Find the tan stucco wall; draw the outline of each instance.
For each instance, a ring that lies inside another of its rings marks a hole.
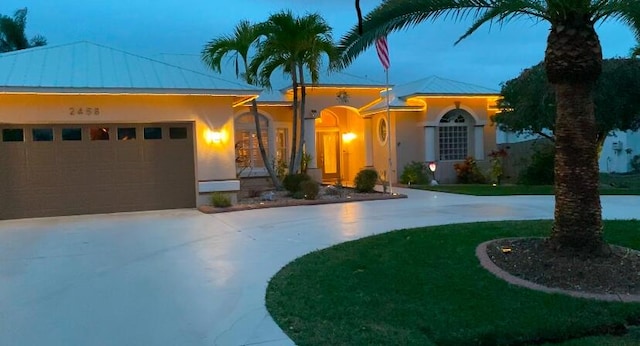
[[[21,124],[52,123],[60,124],[65,123],[115,123],[119,122],[136,123],[168,122],[175,121],[191,121],[195,122],[196,144],[195,150],[196,160],[196,181],[227,180],[236,179],[235,170],[235,154],[234,150],[232,97],[191,96],[185,95],[55,95],[30,94],[0,94],[0,122]],[[204,133],[207,130],[221,131],[223,135],[221,143],[206,144]],[[82,115],[77,115],[77,109],[85,109]],[[93,110],[91,115],[86,114],[87,107]],[[204,199],[200,198],[198,204],[204,203]],[[75,114],[71,115],[72,108],[76,110]],[[99,109],[99,114],[95,114],[95,109]]]
[[[437,129],[441,117],[449,111],[458,107],[467,111],[473,116],[476,125],[483,125],[483,134],[482,147],[483,154],[482,158],[477,157],[479,165],[484,168],[487,164],[487,154],[496,147],[495,128],[491,123],[490,116],[495,112],[487,110],[493,98],[481,97],[461,97],[422,97],[414,99],[426,104],[426,110],[418,112],[401,111],[392,123],[399,138],[396,143],[397,161],[396,177],[399,178],[405,165],[412,161],[425,161],[427,156],[425,150],[425,142],[431,143],[435,149],[435,160],[438,160]],[[437,179],[442,183],[453,183],[457,179],[453,165],[460,161],[438,161]],[[470,155],[475,157],[475,132],[472,126],[470,136]],[[433,139],[425,138],[425,126],[436,126]],[[401,142],[398,147],[397,142]],[[376,165],[380,164],[376,160]]]

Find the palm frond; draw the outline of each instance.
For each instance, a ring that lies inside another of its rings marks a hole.
[[[335,69],[340,69],[350,65],[357,56],[372,45],[378,38],[393,32],[409,28],[426,21],[434,21],[440,19],[450,19],[454,21],[461,21],[468,18],[472,18],[476,20],[472,26],[457,42],[467,37],[485,23],[490,22],[505,23],[518,16],[544,17],[545,13],[543,1],[537,0],[386,0],[366,16],[362,24],[362,35],[358,31],[358,26],[354,26],[341,39],[339,44],[340,60],[331,67]]]

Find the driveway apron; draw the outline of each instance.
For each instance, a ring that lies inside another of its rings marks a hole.
[[[287,345],[292,343],[273,321],[265,308],[264,297],[268,281],[283,265],[304,254],[342,242],[397,229],[441,224],[493,220],[548,219],[553,217],[553,196],[477,197],[398,189],[408,195],[408,199],[266,209],[207,215],[191,210],[175,210],[0,221],[0,345]],[[636,196],[602,197],[604,218],[633,218],[640,214],[640,198]]]

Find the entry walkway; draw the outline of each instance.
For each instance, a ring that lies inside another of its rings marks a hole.
[[[526,219],[550,219],[553,214],[553,196],[477,197],[409,190],[399,190],[409,195],[407,199],[268,209],[207,215],[191,210],[163,211],[4,221],[0,222],[0,345],[286,345],[292,343],[269,316],[264,305],[264,294],[269,279],[285,264],[306,253],[342,242],[401,228],[476,221]],[[632,218],[640,214],[640,197],[608,196],[602,198],[604,218]]]

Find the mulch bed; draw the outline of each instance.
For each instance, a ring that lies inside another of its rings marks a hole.
[[[570,251],[556,252],[549,249],[542,238],[516,238],[496,240],[487,246],[487,254],[498,267],[516,277],[548,287],[574,291],[603,294],[636,295],[640,294],[640,252],[632,249],[611,245],[611,255],[604,257],[591,257]],[[512,251],[506,253],[507,248]]]
[[[208,205],[198,207],[198,210],[206,214],[259,209],[279,207],[329,204],[338,203],[345,203],[363,201],[383,200],[394,199],[407,198],[407,195],[399,194],[390,195],[377,192],[371,193],[351,193],[340,196],[320,195],[316,200],[295,199],[285,195],[287,193],[280,193],[275,200],[271,201],[258,198],[254,198],[241,200],[235,205],[225,208],[219,208]]]

